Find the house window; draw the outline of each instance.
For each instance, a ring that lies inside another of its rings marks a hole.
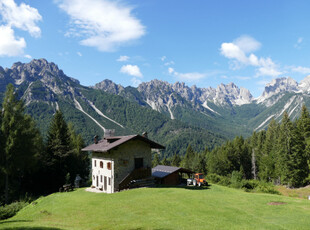
[[[100,161],[100,168],[103,168],[103,163],[104,162]]]
[[[107,165],[107,169],[110,170],[111,170],[111,162],[108,162]]]
[[[96,160],[94,160],[94,167],[96,167]]]
[[[109,176],[108,181],[108,185],[111,185],[111,178]]]
[[[101,174],[100,178],[100,182],[103,182],[103,176]]]

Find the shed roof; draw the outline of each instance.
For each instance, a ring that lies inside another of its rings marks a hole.
[[[106,152],[115,148],[129,141],[134,140],[140,140],[145,142],[150,145],[151,148],[156,149],[164,149],[165,147],[145,137],[138,135],[131,135],[127,136],[118,136],[106,137],[101,140],[96,144],[94,143],[82,149],[82,151],[104,152]]]
[[[160,165],[155,166],[157,167],[152,168],[152,176],[154,177],[163,178],[177,171],[183,173],[194,173],[194,172],[188,169],[183,168],[179,167],[170,166]]]

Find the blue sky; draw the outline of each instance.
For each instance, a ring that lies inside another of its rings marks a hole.
[[[0,66],[9,67],[16,61],[28,62],[33,58],[44,58],[57,64],[68,76],[76,78],[85,86],[93,85],[105,79],[110,79],[124,86],[137,86],[140,82],[158,79],[173,83],[180,80],[190,86],[195,84],[199,87],[215,87],[219,84],[233,82],[238,86],[248,88],[255,98],[262,93],[265,84],[274,78],[290,76],[299,82],[310,73],[309,55],[310,51],[310,1],[261,0],[257,1],[239,0],[234,1],[228,0],[211,1],[207,0],[121,0],[117,1],[105,0],[54,0],[49,1],[35,0],[0,0]]]

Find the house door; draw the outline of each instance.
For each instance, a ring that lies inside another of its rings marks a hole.
[[[143,168],[143,158],[136,158],[134,159],[135,161],[135,169]]]
[[[108,177],[104,176],[104,189],[106,192],[107,188],[107,178]]]
[[[97,175],[96,177],[96,187],[100,186],[99,185],[99,180]]]

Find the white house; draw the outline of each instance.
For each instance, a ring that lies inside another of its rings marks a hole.
[[[151,170],[152,162],[151,149],[163,149],[165,147],[148,139],[147,136],[133,135],[129,136],[113,136],[105,137],[99,141],[95,138],[94,143],[81,150],[84,151],[92,151],[92,186],[107,193],[112,193],[127,188],[131,180],[147,178],[151,176]]]

